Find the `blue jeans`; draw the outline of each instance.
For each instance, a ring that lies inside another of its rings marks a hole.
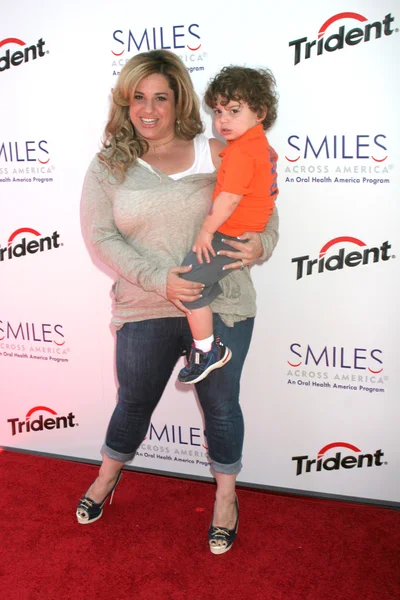
[[[131,461],[146,435],[152,414],[160,399],[177,361],[184,351],[189,354],[192,342],[192,337],[186,317],[156,319],[127,323],[117,332],[117,347],[116,351],[117,373],[119,385],[118,400],[109,424],[102,452],[112,459],[122,462]],[[225,326],[219,316],[214,314],[214,331],[232,351],[232,359],[223,368],[212,371],[207,377],[195,386],[204,415],[209,457],[213,471],[234,475],[240,471],[244,432],[243,416],[239,402],[240,377],[252,336],[254,318],[249,318],[230,327]]]

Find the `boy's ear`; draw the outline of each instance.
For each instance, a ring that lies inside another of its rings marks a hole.
[[[265,106],[261,106],[261,107],[257,114],[257,119],[260,123],[261,122],[266,118],[268,111],[267,107]]]

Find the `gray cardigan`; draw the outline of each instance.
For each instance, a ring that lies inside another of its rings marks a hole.
[[[209,210],[216,179],[216,173],[191,175],[175,181],[155,168],[149,168],[140,160],[128,170],[126,180],[119,185],[95,157],[90,165],[85,178],[82,197],[82,218],[84,234],[93,247],[100,260],[116,272],[118,277],[113,287],[114,298],[113,321],[117,329],[127,322],[156,318],[185,316],[166,298],[166,283],[168,270],[174,266],[179,266],[189,250]],[[256,296],[248,268],[242,271],[235,270],[221,282],[223,293],[211,305],[213,312],[218,313],[228,326],[256,314]],[[262,260],[267,260],[271,255],[278,240],[278,216],[275,209],[266,229],[261,235],[263,250]]]

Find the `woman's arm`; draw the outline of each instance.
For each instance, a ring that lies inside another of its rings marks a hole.
[[[100,172],[99,164],[93,163],[88,170],[84,181],[81,204],[81,212],[82,224],[85,236],[91,243],[96,254],[101,261],[115,271],[119,276],[149,292],[154,292],[175,303],[180,300],[189,302],[198,299],[202,285],[179,278],[179,273],[188,271],[191,267],[162,267],[148,257],[144,258],[132,247],[127,243],[114,222],[112,203],[105,188],[105,171]]]
[[[275,204],[274,210],[270,218],[264,231],[259,234],[261,241],[263,249],[261,256],[259,257],[261,261],[266,261],[271,257],[279,239],[279,216],[277,208]]]
[[[215,138],[210,138],[209,141],[210,149],[211,153],[212,161],[217,171],[219,167],[222,160],[222,159],[219,155],[219,153],[223,151],[226,146],[223,142]]]
[[[260,233],[254,232],[246,232],[239,238],[250,240],[246,243],[237,242],[230,240],[226,240],[226,243],[240,252],[226,251],[220,251],[220,254],[233,258],[237,258],[238,260],[224,267],[226,269],[238,269],[244,266],[250,266],[258,260],[265,261],[270,258],[277,244],[279,237],[279,217],[276,205],[264,231]]]
[[[92,163],[88,170],[84,181],[81,204],[81,212],[82,224],[85,236],[91,243],[94,250],[99,259],[122,277],[131,283],[142,287],[145,291],[154,292],[166,297],[166,283],[168,268],[160,268],[155,262],[143,257],[127,243],[118,229],[114,221],[112,203],[106,191],[106,171],[96,163]]]

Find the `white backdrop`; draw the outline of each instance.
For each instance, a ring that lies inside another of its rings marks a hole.
[[[400,6],[398,0],[307,1],[286,0],[271,7],[256,1],[245,17],[243,3],[234,1],[227,7],[207,1],[197,5],[179,0],[172,5],[154,0],[150,13],[126,0],[113,3],[90,0],[59,5],[50,0],[18,1],[0,8],[0,83],[2,100],[0,146],[0,359],[1,379],[0,442],[3,446],[89,459],[100,459],[99,449],[116,397],[113,332],[110,326],[112,273],[92,259],[80,233],[79,208],[82,181],[88,165],[99,146],[109,106],[109,92],[122,65],[140,49],[172,48],[186,63],[200,98],[210,77],[226,64],[270,67],[276,76],[280,97],[279,118],[268,137],[279,154],[281,239],[271,261],[251,270],[258,294],[258,313],[252,346],[243,374],[241,400],[247,425],[241,482],[393,502],[399,502],[399,381],[395,365],[399,327],[399,274],[396,256],[400,242],[398,198],[399,131],[398,126],[399,85],[398,66]],[[210,476],[202,420],[193,391],[178,386],[174,375],[153,417],[152,424],[133,466],[203,477]],[[203,113],[209,136],[212,132],[209,116]]]

